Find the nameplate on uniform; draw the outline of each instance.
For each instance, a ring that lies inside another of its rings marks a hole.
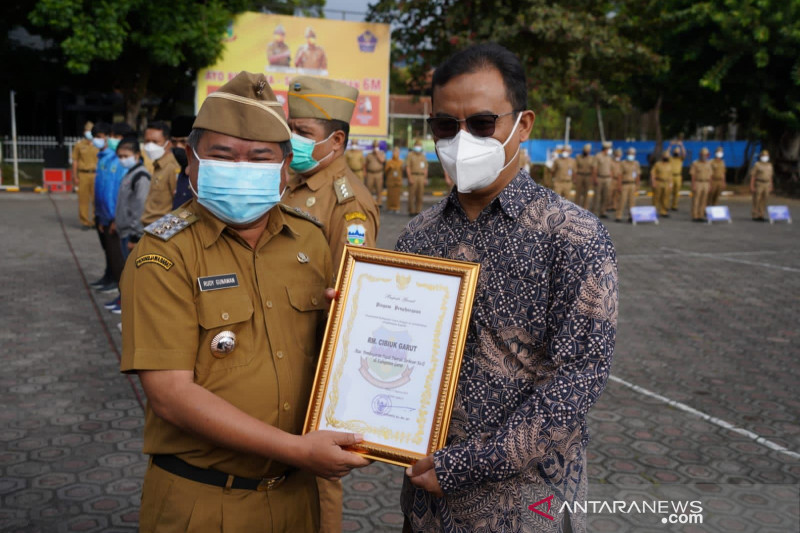
[[[708,223],[726,221],[730,224],[732,221],[728,206],[706,206],[706,218]]]
[[[238,287],[239,285],[237,274],[233,273],[227,274],[213,276],[201,277],[198,278],[198,283],[200,291],[208,291],[215,290]]]
[[[768,217],[771,224],[777,221],[785,221],[789,223],[792,223],[789,207],[785,205],[771,205],[767,207]]]
[[[653,206],[637,206],[630,209],[631,220],[634,225],[638,223],[654,223],[658,225],[659,221],[656,208]]]

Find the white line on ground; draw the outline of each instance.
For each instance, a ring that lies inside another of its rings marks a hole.
[[[670,248],[662,248],[662,249],[675,252],[682,255],[698,257],[703,257],[738,263],[746,264],[790,272],[800,272],[800,269],[767,263],[744,260],[745,259],[738,259],[718,254],[693,252]]]
[[[696,416],[708,422],[733,432],[751,439],[760,444],[777,452],[785,454],[794,459],[800,459],[800,453],[795,452],[783,446],[764,438],[753,432],[742,428],[737,427],[731,423],[726,421],[702,412],[683,403],[673,400],[644,388],[612,375],[608,377],[610,380],[625,386],[639,393],[663,402],[675,408]]]

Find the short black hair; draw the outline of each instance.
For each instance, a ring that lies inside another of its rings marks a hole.
[[[206,130],[202,128],[193,128],[187,138],[187,145],[195,151],[202,137]],[[284,159],[293,152],[292,151],[290,139],[286,141],[278,142]]]
[[[501,74],[506,90],[506,96],[515,111],[522,111],[527,109],[527,85],[525,71],[518,57],[501,45],[492,42],[473,45],[452,55],[436,68],[432,80],[432,87],[441,87],[457,76],[474,72],[487,68],[494,68]]]
[[[111,132],[111,124],[102,121],[95,124],[92,129],[92,135],[95,136],[102,134],[108,136]]]
[[[117,147],[117,152],[121,149],[127,149],[135,153],[140,153],[140,146],[139,142],[137,138],[133,136],[129,136],[122,139],[119,143]]]
[[[111,134],[119,136],[123,138],[134,135],[135,133],[132,127],[125,122],[117,122],[111,125]]]
[[[324,119],[316,119],[324,128],[326,137],[329,136],[336,131],[343,131],[345,135],[344,145],[347,146],[349,140],[349,136],[350,124],[346,122],[336,119],[332,119],[328,120]]]
[[[170,139],[171,132],[171,128],[166,122],[162,121],[153,121],[147,125],[146,129],[152,129],[161,131],[166,141]]]

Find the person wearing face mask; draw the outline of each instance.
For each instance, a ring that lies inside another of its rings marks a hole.
[[[692,196],[692,219],[696,222],[704,222],[706,219],[705,210],[708,203],[708,197],[711,184],[712,168],[708,160],[709,150],[704,147],[700,150],[699,159],[693,162],[690,169]]]
[[[408,194],[408,212],[409,216],[415,216],[420,213],[423,207],[423,201],[424,189],[428,182],[428,164],[426,156],[422,148],[422,144],[418,139],[408,154],[406,162],[406,174],[409,185]]]
[[[591,153],[591,144],[584,144],[582,153],[576,159],[576,171],[574,183],[576,192],[575,199],[575,203],[585,209],[589,209],[589,196],[588,194],[592,184],[592,170],[595,164],[595,157]]]
[[[636,152],[635,148],[631,147],[627,150],[626,158],[620,162],[620,170],[618,186],[620,194],[619,202],[616,213],[616,222],[623,222],[623,215],[626,214],[629,222],[631,221],[630,209],[635,206],[636,197],[640,182],[641,176],[641,168],[639,163],[636,159]]]
[[[407,469],[400,504],[405,517],[404,531],[431,531],[446,523],[449,530],[517,533],[542,530],[542,518],[528,510],[530,503],[552,498],[551,507],[557,510],[586,490],[586,414],[606,386],[613,352],[617,311],[617,281],[615,251],[607,231],[595,216],[535,182],[518,164],[520,146],[529,136],[536,116],[527,107],[527,85],[523,66],[515,55],[496,43],[484,43],[459,51],[436,68],[432,78],[432,112],[429,121],[440,161],[456,185],[448,196],[410,221],[396,243],[397,251],[481,263],[481,274],[475,294],[446,446]],[[585,515],[562,513],[551,530],[586,533]]]
[[[611,142],[606,141],[602,143],[602,150],[595,157],[594,164],[592,168],[592,182],[595,192],[592,205],[592,212],[597,216],[601,218],[607,218],[605,211],[607,206],[610,202],[612,187],[612,146]]]
[[[678,211],[678,206],[679,194],[682,188],[683,181],[682,176],[683,165],[686,157],[686,152],[682,140],[678,139],[670,142],[666,150],[671,153],[670,163],[672,172],[671,210]]]
[[[97,156],[99,149],[93,143],[92,129],[94,125],[92,122],[86,122],[84,129],[84,137],[75,143],[72,152],[72,179],[74,189],[78,192],[79,220],[84,229],[90,229],[94,227],[94,218],[93,207],[95,174],[98,160]]]
[[[179,116],[173,119],[171,128],[172,132],[171,141],[173,155],[180,166],[180,171],[176,180],[175,191],[172,201],[172,209],[175,209],[193,198],[189,184],[189,180],[187,172],[188,160],[186,152],[187,146],[186,142],[191,131],[191,127],[195,119],[195,116]]]
[[[386,208],[389,213],[398,213],[400,208],[400,199],[403,187],[403,169],[404,163],[400,156],[400,148],[395,146],[392,152],[392,158],[386,162],[385,168],[387,196],[387,203]]]
[[[551,171],[554,191],[566,199],[569,199],[573,186],[573,178],[576,172],[576,163],[575,159],[571,157],[571,145],[565,145],[560,153],[558,158],[553,161],[553,166]]]
[[[774,191],[773,180],[774,171],[767,149],[760,152],[759,158],[750,169],[748,173],[748,178],[750,186],[750,191],[752,195],[752,219],[755,221],[766,221],[766,204],[768,195]]]
[[[278,24],[273,33],[273,39],[267,47],[267,58],[270,65],[275,66],[290,67],[291,55],[289,46],[285,42],[286,33],[282,24]]]
[[[366,180],[365,185],[374,198],[379,208],[382,204],[382,196],[384,185],[383,169],[386,161],[386,156],[380,148],[377,140],[372,143],[372,150],[367,154],[365,159],[366,171]]]
[[[144,225],[150,224],[173,209],[173,201],[181,168],[173,154],[170,139],[171,131],[169,125],[161,121],[156,121],[149,124],[145,130],[143,151],[153,166],[151,186],[142,216],[142,221]]]
[[[325,79],[302,76],[290,81],[288,94],[289,124],[293,132],[292,141],[294,156],[291,167],[296,175],[289,181],[287,192],[283,199],[286,204],[306,210],[321,222],[330,247],[336,270],[346,244],[375,246],[379,227],[379,211],[369,192],[348,167],[344,156],[349,134],[349,123],[359,92],[346,84]]]
[[[709,195],[708,205],[715,206],[718,202],[722,192],[726,186],[726,168],[724,158],[724,151],[721,145],[715,152],[715,156],[710,162],[712,169],[711,185]]]
[[[623,152],[621,148],[617,148],[613,150],[612,171],[612,180],[613,188],[611,201],[606,210],[608,210],[616,212],[619,207],[619,203],[621,192],[621,181],[622,169],[621,165]]]
[[[122,372],[137,372],[147,397],[143,451],[152,457],[144,478],[140,517],[141,531],[173,531],[190,527],[200,532],[241,531],[261,533],[317,532],[320,520],[316,475],[336,480],[370,461],[341,448],[362,441],[358,434],[321,431],[301,435],[331,291],[326,290],[334,275],[328,244],[317,222],[301,211],[279,203],[292,153],[289,130],[281,106],[264,75],[242,72],[204,100],[189,138],[188,171],[195,199],[146,227],[145,233],[128,260],[122,279],[123,335]]]
[[[115,219],[123,260],[127,258],[144,233],[141,217],[150,186],[151,176],[143,164],[137,138],[127,138],[122,140],[117,148],[117,155],[121,166],[127,170],[121,182],[116,204]]]
[[[302,69],[306,69],[322,71],[327,71],[327,57],[323,48],[316,43],[316,34],[311,26],[306,28],[304,35],[306,39],[306,44],[302,45],[298,48],[294,66]]]
[[[672,172],[669,160],[670,159],[668,150],[662,153],[662,158],[653,165],[650,171],[651,186],[653,191],[653,206],[657,209],[659,216],[665,217],[669,217],[669,195],[672,183]]]

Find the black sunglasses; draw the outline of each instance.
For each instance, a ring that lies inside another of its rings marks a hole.
[[[493,135],[495,131],[497,119],[503,117],[517,113],[519,111],[513,111],[499,115],[497,114],[482,113],[469,116],[463,119],[457,119],[453,117],[429,117],[427,121],[435,137],[442,139],[452,138],[457,135],[460,128],[460,123],[465,122],[468,130],[471,134],[477,137],[489,137]]]

